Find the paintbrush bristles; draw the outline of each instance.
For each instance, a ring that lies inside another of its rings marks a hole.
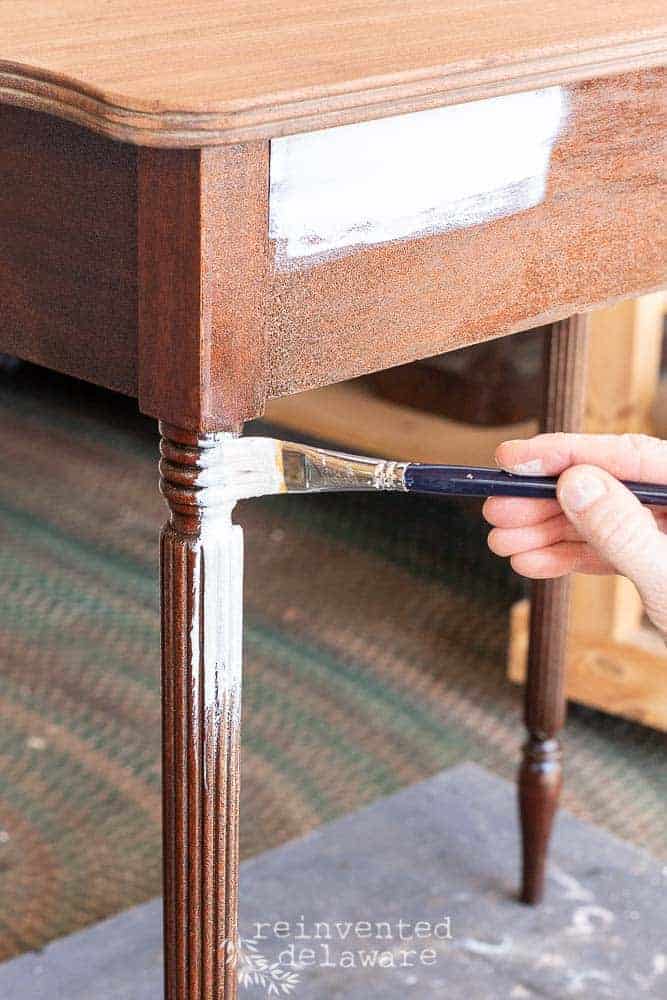
[[[261,437],[228,438],[220,443],[220,452],[215,465],[215,486],[228,494],[230,499],[237,500],[281,493],[286,491],[281,454],[281,442],[274,439]],[[205,482],[207,470],[202,470],[202,485],[214,485]]]

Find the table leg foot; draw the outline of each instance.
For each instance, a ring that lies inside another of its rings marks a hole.
[[[528,904],[537,904],[543,896],[547,853],[555,814],[558,806],[562,783],[561,749],[558,739],[543,740],[531,736],[524,749],[524,755],[520,771],[519,784],[520,817],[523,842],[523,871],[521,901]]]
[[[172,512],[161,539],[163,710],[164,935],[166,1000],[235,1000],[237,995],[236,968],[227,959],[229,941],[233,947],[237,938],[238,880],[239,754],[241,687],[242,597],[242,531],[230,521],[233,503],[221,499],[214,482],[223,459],[220,435],[194,435],[162,426],[161,488]]]

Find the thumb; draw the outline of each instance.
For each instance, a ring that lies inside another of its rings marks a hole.
[[[578,532],[596,551],[600,556],[620,573],[633,581],[639,590],[649,615],[663,633],[667,633],[667,537],[660,531],[650,510],[642,505],[630,491],[607,472],[596,466],[572,466],[561,475],[558,484],[558,499],[566,515]]]

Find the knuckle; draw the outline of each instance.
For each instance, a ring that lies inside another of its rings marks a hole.
[[[490,550],[496,555],[503,557],[510,556],[522,548],[517,538],[512,530],[494,528],[489,534],[487,538],[487,543]]]
[[[621,435],[622,442],[632,450],[639,451],[644,450],[657,440],[644,433],[632,432],[626,432]]]
[[[661,439],[643,433],[627,432],[621,435],[622,446],[627,450],[637,471],[633,474],[636,479],[642,480],[645,466],[648,460],[653,464],[657,457],[667,463],[667,442]]]
[[[571,433],[560,431],[556,431],[549,435],[549,443],[551,458],[563,463],[568,460],[572,450],[573,443],[578,436]]]
[[[650,512],[640,509],[628,515],[627,511],[601,504],[592,514],[592,522],[590,526],[595,542],[604,552],[617,559],[621,559],[644,548],[646,544],[648,535],[652,527]]]
[[[640,592],[647,615],[660,632],[667,642],[667,586],[663,585],[652,589],[647,592]]]

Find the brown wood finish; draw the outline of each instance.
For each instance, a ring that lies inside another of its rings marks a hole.
[[[660,70],[586,83],[572,89],[570,119],[554,150],[545,201],[535,208],[480,226],[404,242],[373,247],[302,269],[275,273],[271,299],[269,396],[280,396],[441,353],[467,344],[557,320],[621,296],[649,291],[666,284],[667,247],[664,222],[667,211],[667,71]]]
[[[0,105],[0,350],[131,395],[137,394],[136,150],[45,115]]]
[[[145,145],[194,146],[263,138],[558,83],[569,82],[665,63],[667,16],[662,0],[512,0],[424,0],[408,5],[401,0],[347,0],[341,7],[326,0],[290,0],[276,5],[249,0],[191,0],[186,5],[178,0],[108,0],[100,6],[81,0],[65,0],[51,5],[35,0],[0,0],[0,99],[72,119],[121,140]]]
[[[538,581],[533,585],[527,679],[525,697],[525,719],[528,735],[519,777],[519,797],[523,844],[523,879],[521,897],[525,903],[538,903],[543,896],[547,851],[562,784],[562,755],[558,735],[564,723],[566,707],[565,692],[565,665],[570,583],[567,577],[555,580]],[[546,340],[545,363],[546,381],[543,426],[546,431],[577,431],[583,424],[586,370],[587,317],[578,315],[554,325]]]
[[[140,150],[138,172],[139,238],[139,402],[143,412],[185,427],[206,431],[232,427],[262,412],[265,388],[265,279],[267,271],[268,143],[259,143],[198,150]]]
[[[238,902],[239,745],[241,684],[242,531],[231,523],[232,503],[221,503],[214,491],[219,435],[197,435],[162,425],[161,488],[172,512],[161,538],[162,601],[163,731],[164,944],[165,1000],[235,1000],[237,989],[235,964],[227,962],[226,942],[236,943]],[[210,489],[197,484],[205,469]]]
[[[289,0],[283,4],[165,0],[43,3],[36,0],[0,0],[0,103],[28,109],[1,112],[0,201],[2,232],[0,348],[138,396],[142,410],[163,420],[162,488],[172,513],[162,537],[162,577],[166,987],[168,1000],[236,1000],[236,978],[222,945],[237,934],[241,535],[215,488],[221,428],[235,428],[261,411],[265,397],[283,395],[561,318],[613,298],[644,292],[664,283],[665,125],[666,72],[650,68],[666,63],[667,15],[662,0],[513,0],[423,0],[411,7],[398,0]],[[546,200],[536,208],[487,225],[369,249],[300,271],[273,273],[268,247],[269,137],[529,89],[552,84],[572,86],[569,122],[554,151]],[[562,719],[563,587],[538,587],[527,720],[530,737],[521,779],[525,843],[525,899],[537,899],[560,777],[557,735]],[[577,408],[582,320],[559,326],[552,337],[549,425],[573,423]],[[123,142],[152,148],[136,150],[41,115],[42,110]]]
[[[300,271],[272,273],[267,258],[268,143],[193,150],[146,150],[136,151],[34,112],[1,109],[0,156],[2,240],[0,349],[136,396],[145,411],[183,426],[213,430],[259,414],[266,396],[276,397],[424,357],[559,318],[623,295],[638,294],[666,282],[664,217],[667,206],[667,164],[662,153],[666,131],[667,71],[649,71],[578,86],[572,94],[569,124],[554,152],[546,201],[533,209],[471,229],[365,249]]]

